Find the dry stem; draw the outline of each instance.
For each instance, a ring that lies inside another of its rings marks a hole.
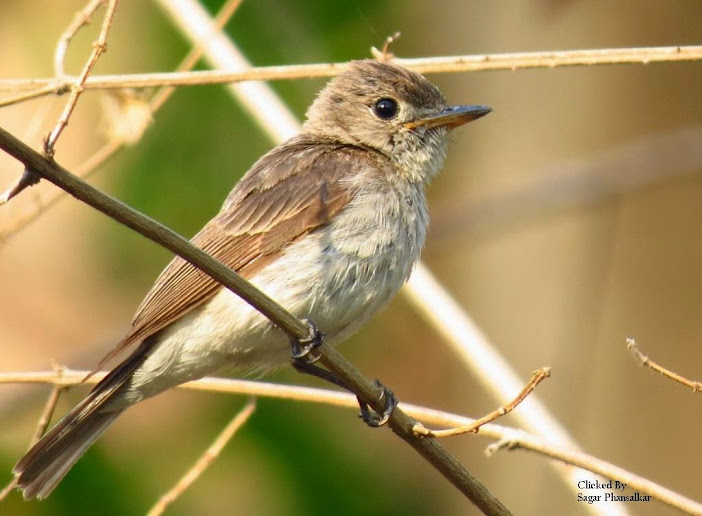
[[[564,468],[563,462],[605,477],[625,483],[631,488],[690,514],[702,513],[702,504],[624,469],[583,452],[559,445],[523,431],[490,423],[482,426],[478,436],[494,439],[500,441],[488,447],[488,454],[504,449],[526,449],[552,459],[558,467]],[[323,389],[256,381],[207,377],[199,380],[179,385],[176,389],[245,395],[311,403],[318,403],[357,410],[358,405],[355,397],[351,394]],[[65,387],[82,384],[89,371],[66,369],[60,377],[56,371],[0,373],[0,384],[15,384],[19,383],[60,385]],[[473,424],[475,420],[458,415],[402,402],[398,405],[408,414],[426,424],[457,427]],[[108,373],[100,371],[84,382],[87,386],[98,382]]]
[[[54,156],[54,147],[57,140],[68,123],[71,115],[83,90],[83,86],[101,54],[106,51],[107,47],[106,40],[113,18],[117,3],[117,0],[109,0],[98,39],[93,44],[93,49],[90,56],[77,80],[71,86],[71,93],[62,113],[56,125],[49,135],[44,146],[44,151],[48,158]],[[62,55],[57,48],[57,57],[62,59]],[[76,32],[83,23],[75,28]],[[70,36],[66,41],[66,46],[70,40]],[[92,7],[93,0],[88,7]],[[62,64],[60,66],[62,70]]]
[[[631,490],[648,495],[672,507],[691,515],[702,516],[702,504],[624,469],[577,450],[572,450],[550,446],[542,441],[534,440],[529,435],[515,433],[515,434],[489,446],[486,451],[489,456],[500,450],[513,450],[521,448],[539,453],[544,453],[553,458],[571,465],[586,469],[607,479],[616,480],[626,485]]]
[[[416,434],[428,437],[434,437],[438,438],[454,436],[472,432],[477,433],[481,427],[505,415],[510,412],[526,398],[536,387],[541,381],[550,376],[551,372],[550,368],[545,367],[535,370],[531,379],[518,395],[513,400],[470,424],[451,428],[443,430],[430,430],[419,423],[412,429]]]
[[[82,27],[91,23],[91,17],[100,6],[105,3],[105,0],[91,0],[83,9],[76,13],[73,20],[69,26],[60,37],[55,51],[54,60],[54,70],[57,77],[61,77],[65,76],[64,65],[65,56],[72,39]]]
[[[702,392],[702,382],[690,380],[658,364],[642,353],[633,338],[626,339],[627,347],[633,355],[642,365],[646,366],[655,371],[668,378],[692,389],[693,393],[697,393]]]
[[[106,49],[106,40],[116,6],[117,0],[110,0],[98,39],[93,45],[93,50],[79,77],[70,87],[71,93],[62,113],[54,128],[44,141],[44,153],[49,158],[53,158],[55,143],[68,123],[71,115],[83,90],[83,86],[99,57]],[[88,23],[91,15],[104,0],[91,0],[87,6],[77,14],[72,23],[62,37],[56,51],[55,62],[57,69],[63,71],[63,58],[68,45],[73,36],[83,25]],[[16,183],[0,195],[0,205],[6,203],[25,189],[38,183],[40,178],[26,168]]]
[[[631,63],[646,64],[657,62],[694,61],[702,59],[702,45],[690,46],[623,48],[494,54],[393,59],[394,62],[421,73],[447,73],[492,70],[509,70]],[[209,71],[153,73],[91,76],[83,84],[83,89],[141,88],[159,86],[187,86],[252,81],[292,79],[336,76],[348,69],[349,63],[323,63],[296,65],[257,67],[242,71],[213,70]],[[34,90],[35,96],[64,92],[78,79],[69,76],[64,79],[49,78],[0,80],[0,90],[11,91]],[[0,107],[9,104],[4,98],[0,103]],[[53,89],[48,92],[44,89],[51,85]]]
[[[54,189],[45,194],[31,209],[22,213],[0,232],[0,239],[4,239],[23,229],[37,219],[47,209],[54,205],[57,201],[65,196],[65,192],[60,189]],[[82,164],[76,171],[76,175],[83,178],[87,178],[107,161],[128,142],[124,135],[117,135],[99,149]],[[242,0],[228,0],[217,15],[215,19],[215,27],[218,31],[227,23],[240,4]],[[156,92],[149,103],[149,108],[152,115],[161,108],[174,92],[176,87],[164,86]],[[203,54],[204,42],[200,42],[192,48],[177,68],[178,71],[186,71],[192,69]],[[26,187],[21,185],[22,177],[17,184],[6,191],[0,198],[0,206],[16,195]],[[27,174],[29,178],[33,178],[32,174]]]
[[[248,420],[253,413],[256,407],[255,399],[251,398],[246,404],[227,425],[208,448],[203,453],[194,464],[167,493],[162,496],[147,513],[147,516],[159,516],[187,489],[192,485],[217,458],[225,446],[235,434]]]

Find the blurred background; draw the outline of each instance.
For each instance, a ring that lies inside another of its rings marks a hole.
[[[457,132],[445,168],[429,190],[432,225],[423,259],[526,381],[537,366],[552,366],[552,376],[537,393],[586,451],[698,500],[702,498],[699,465],[702,454],[700,397],[636,364],[627,351],[624,337],[633,337],[653,359],[692,379],[702,378],[702,270],[702,66],[698,63],[668,63],[430,75],[451,102],[488,104],[495,112]],[[403,34],[392,50],[400,57],[689,44],[702,43],[702,13],[697,0],[679,0],[665,3],[537,0],[514,2],[356,0],[350,2],[245,0],[226,30],[255,65],[318,63],[364,58],[394,30]],[[324,406],[260,399],[257,412],[200,480],[171,507],[170,514],[471,514],[475,509],[412,450],[386,430],[370,431],[350,412]],[[0,372],[48,370],[53,362],[90,370],[126,331],[136,306],[170,257],[168,252],[73,200],[65,199],[25,229],[13,232],[14,225],[52,185],[41,184],[0,209]],[[196,86],[177,90],[139,142],[122,152],[91,179],[92,183],[188,237],[215,214],[236,179],[272,144],[221,86]],[[26,503],[14,492],[0,506],[1,514],[141,514],[176,481],[245,401],[243,397],[170,391],[129,411],[84,457],[47,501]],[[401,400],[477,417],[498,406],[401,295],[341,350],[368,376],[381,378]],[[586,514],[542,457],[520,451],[484,457],[485,438],[464,435],[444,444],[516,514]],[[83,0],[0,2],[0,78],[50,77],[55,43],[83,4]],[[155,2],[121,2],[96,74],[173,70],[190,47]],[[1,385],[0,390],[0,484],[10,480],[10,468],[24,452],[51,388],[39,385]],[[108,139],[104,92],[86,92],[56,148],[56,160],[73,170]],[[67,99],[48,97],[0,109],[0,125],[39,149]],[[271,84],[300,118],[325,80],[278,81]],[[67,73],[78,74],[96,37],[103,11],[99,11],[92,25],[78,34],[67,55]],[[0,190],[10,186],[22,169],[0,154]],[[674,514],[656,501],[629,506],[634,515]],[[83,386],[62,395],[56,418],[87,394]],[[279,371],[273,381],[321,385],[290,371]],[[215,13],[222,2],[211,0],[206,7]]]

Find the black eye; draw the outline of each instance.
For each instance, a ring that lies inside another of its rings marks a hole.
[[[373,107],[374,113],[380,118],[384,120],[388,120],[394,118],[396,115],[398,110],[398,106],[396,101],[390,98],[384,98],[377,101]]]

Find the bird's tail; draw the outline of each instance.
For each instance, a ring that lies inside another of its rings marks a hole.
[[[110,410],[106,404],[146,358],[147,342],[144,342],[135,352],[98,383],[85,399],[61,420],[34,445],[17,464],[13,470],[18,488],[22,490],[25,499],[37,498],[42,499],[48,496],[75,463],[125,409]]]

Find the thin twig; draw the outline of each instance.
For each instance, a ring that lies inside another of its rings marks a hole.
[[[523,382],[507,360],[451,295],[436,279],[427,267],[421,262],[415,266],[413,274],[401,291],[427,323],[440,335],[450,350],[496,400],[508,400],[523,387]],[[580,449],[579,445],[564,426],[540,399],[537,395],[531,395],[521,406],[514,416],[527,431],[534,433],[554,444],[570,449]],[[559,462],[549,462],[566,488],[577,494],[579,482],[590,478],[585,470],[574,468],[561,468]],[[619,504],[590,504],[585,508],[590,512],[609,516],[629,514],[626,508]]]
[[[42,156],[0,127],[0,147],[42,177],[70,193],[78,199],[173,252],[207,274],[240,297],[264,315],[292,339],[300,340],[308,337],[309,329],[305,324],[233,271],[168,228],[94,188],[87,183],[61,167],[54,161]],[[415,421],[397,408],[391,416],[389,423],[390,428],[417,451],[458,489],[486,514],[509,514],[506,508],[452,456],[433,439],[418,438],[412,431]],[[318,350],[321,362],[358,396],[360,400],[380,413],[386,408],[382,388],[367,379],[330,346],[321,346]]]
[[[187,489],[192,485],[217,458],[225,446],[235,434],[248,420],[253,413],[256,407],[255,399],[251,398],[241,410],[227,425],[212,443],[198,459],[195,463],[166,494],[164,494],[148,512],[146,516],[159,516]]]
[[[70,87],[71,93],[62,113],[53,129],[44,141],[44,152],[47,157],[52,158],[55,152],[54,147],[57,140],[68,123],[71,115],[83,90],[83,86],[99,57],[106,49],[106,40],[116,6],[117,0],[110,0],[98,39],[93,45],[93,50],[79,77]],[[6,203],[25,189],[38,183],[40,178],[26,168],[16,183],[0,195],[0,206]],[[66,33],[64,33],[66,46],[77,30],[84,24],[88,22],[90,16],[104,0],[93,0],[76,17]],[[61,43],[57,49],[56,59],[63,59],[64,50]],[[62,62],[54,63],[62,69]]]
[[[598,49],[454,56],[393,59],[394,62],[421,73],[449,73],[494,70],[508,70],[618,64],[646,64],[660,62],[695,61],[702,60],[702,45],[685,46]],[[209,71],[151,73],[91,76],[85,82],[84,89],[141,88],[159,86],[187,86],[252,81],[264,81],[336,76],[348,69],[348,63],[321,63],[296,65],[257,67],[242,71],[213,70]],[[30,79],[0,79],[0,91],[36,90],[54,84],[54,93],[64,90],[78,79],[66,76],[65,81],[56,81],[55,77]],[[0,101],[0,106],[8,105]]]
[[[20,231],[39,218],[41,214],[54,205],[57,201],[65,196],[65,192],[59,188],[48,191],[31,209],[22,213],[0,230],[0,239],[5,239]],[[123,135],[117,135],[105,144],[76,169],[76,175],[83,178],[87,178],[107,161],[129,141]],[[218,31],[227,23],[240,4],[242,0],[228,0],[217,15],[215,19],[215,27]],[[175,91],[175,87],[165,86],[157,91],[149,102],[149,108],[153,116]],[[185,71],[192,69],[203,54],[204,42],[200,42],[193,47],[176,70]],[[25,188],[18,186],[21,180],[0,196],[0,205],[5,203]]]
[[[521,448],[539,453],[547,453],[550,457],[571,465],[586,469],[607,479],[616,480],[623,484],[631,490],[648,495],[672,507],[691,515],[702,516],[702,503],[692,500],[640,476],[635,475],[624,469],[577,450],[571,450],[564,448],[553,447],[542,441],[536,440],[523,434],[515,433],[514,435],[489,446],[486,451],[489,456],[500,450],[512,450]]]
[[[39,419],[33,436],[28,449],[36,443],[44,434],[51,420],[52,416],[61,394],[68,387],[56,383],[45,405],[45,407]],[[66,370],[65,366],[55,364],[54,369],[59,379],[62,378],[63,374]]]
[[[385,39],[383,46],[380,50],[373,46],[370,50],[373,57],[378,60],[389,61],[395,58],[395,54],[390,51],[391,46],[401,37],[401,31],[396,31]]]
[[[67,386],[56,382],[53,386],[44,408],[37,423],[34,433],[29,444],[28,449],[32,447],[42,436],[46,430],[61,395]],[[0,503],[16,486],[19,478],[15,477],[0,491]],[[54,368],[57,378],[60,381],[66,368],[63,366],[55,365]]]
[[[491,423],[483,426],[477,436],[494,439],[500,442],[487,450],[491,453],[500,449],[513,447],[533,451],[543,456],[554,459],[551,463],[558,468],[571,470],[564,463],[572,464],[583,469],[623,483],[662,502],[677,508],[685,508],[689,514],[696,514],[695,510],[702,510],[702,504],[610,463],[582,452],[577,451],[523,431]],[[202,392],[236,394],[326,405],[357,410],[358,406],[355,396],[347,393],[323,389],[248,380],[208,377],[180,385],[175,389]],[[100,381],[108,373],[100,371],[84,382],[89,371],[66,369],[60,377],[55,371],[0,373],[0,384],[47,384],[69,386],[82,384],[91,385]],[[399,406],[406,413],[428,425],[443,426],[468,426],[476,421],[466,417],[429,408],[401,402]]]
[[[233,72],[244,72],[251,69],[251,64],[228,36],[221,32],[212,34],[213,18],[199,0],[155,0],[177,27],[193,44],[204,41],[204,57],[216,68]],[[238,103],[240,107],[256,121],[268,137],[278,144],[298,134],[299,130],[299,122],[279,96],[267,83],[259,81],[227,84],[227,90]]]
[[[108,0],[108,4],[101,28],[98,38],[93,44],[93,49],[90,56],[77,80],[71,86],[71,92],[69,98],[61,115],[54,128],[49,135],[44,145],[44,151],[48,158],[54,156],[54,147],[57,140],[67,125],[71,115],[83,90],[83,86],[101,54],[107,50],[107,35],[109,31],[117,4],[117,0]]]
[[[418,423],[413,430],[416,434],[428,437],[434,437],[438,438],[454,436],[472,432],[477,433],[481,427],[505,415],[510,412],[524,400],[536,387],[541,381],[550,376],[551,372],[550,368],[545,367],[539,369],[534,372],[532,378],[517,396],[513,400],[470,424],[451,428],[443,430],[431,430]]]
[[[13,96],[4,97],[0,99],[0,107],[3,107],[19,103],[52,94],[61,95],[70,90],[70,87],[61,81],[54,81],[53,83],[49,83],[39,88],[30,90]]]
[[[670,379],[692,389],[693,393],[697,393],[702,392],[702,382],[690,380],[658,364],[640,351],[634,339],[632,338],[626,338],[627,347],[631,352],[635,359],[639,361],[643,365],[648,367],[653,370]]]
[[[107,0],[91,0],[85,7],[75,14],[74,18],[69,26],[61,35],[57,44],[54,56],[54,70],[57,77],[61,77],[65,76],[64,65],[65,56],[72,39],[82,27],[91,23],[91,18],[95,11]]]

